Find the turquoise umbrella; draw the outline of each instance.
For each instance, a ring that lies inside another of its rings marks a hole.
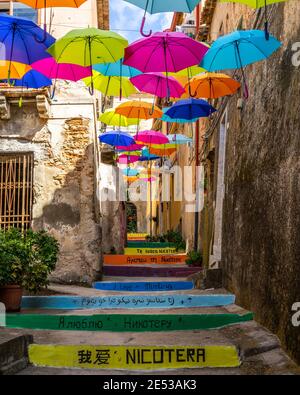
[[[200,2],[202,0],[124,0],[146,11],[145,12],[140,29],[140,33],[145,37],[151,36],[152,32],[151,30],[148,35],[143,32],[146,20],[146,13],[154,14],[158,13],[167,12],[178,12],[191,13],[194,9]]]
[[[133,176],[133,177],[138,175],[139,173],[139,171],[135,169],[129,168],[123,169],[123,174],[130,177]]]
[[[93,69],[97,71],[103,75],[106,76],[115,77],[113,76],[120,77],[126,77],[131,78],[136,76],[142,74],[142,72],[132,67],[124,65],[123,63],[123,59],[122,59],[117,62],[113,63],[111,63],[97,64],[93,65]]]

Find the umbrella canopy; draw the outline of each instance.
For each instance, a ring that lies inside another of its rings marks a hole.
[[[54,7],[69,7],[76,8],[80,7],[83,3],[87,1],[88,0],[18,0],[18,1],[31,7],[37,9],[47,8]]]
[[[192,139],[187,137],[187,136],[180,134],[172,134],[167,136],[171,144],[172,143],[178,145],[182,145],[190,143],[194,142],[193,141]]]
[[[135,176],[128,176],[130,177],[125,177],[125,181],[129,184],[139,180],[139,177]]]
[[[153,108],[153,105],[149,103],[141,101],[130,101],[123,103],[116,108],[115,111],[118,114],[124,115],[125,117],[130,118],[134,118],[139,120],[142,119],[149,120],[147,119],[157,118],[161,118],[163,114],[159,107],[155,106]]]
[[[156,178],[154,177],[150,177],[146,178],[139,178],[139,180],[146,182],[152,182],[156,181]]]
[[[123,164],[128,164],[135,163],[139,161],[141,157],[136,155],[120,155],[118,158],[118,163]]]
[[[117,146],[116,149],[120,151],[134,152],[139,151],[142,149],[142,146],[137,144],[133,144],[129,146]]]
[[[148,93],[161,98],[168,97],[175,97],[180,98],[185,91],[184,89],[176,79],[172,77],[168,77],[161,73],[145,73],[132,78],[130,80],[139,90],[143,92]]]
[[[93,69],[106,76],[127,77],[129,78],[134,77],[141,74],[141,72],[135,68],[124,65],[123,62],[124,59],[120,59],[120,60],[114,63],[97,64],[93,65]]]
[[[180,124],[187,123],[193,123],[197,121],[199,119],[197,118],[189,120],[185,119],[174,119],[165,114],[170,108],[171,107],[167,107],[163,109],[163,115],[161,119],[163,122],[172,123],[176,123]]]
[[[21,63],[17,62],[1,61],[0,66],[0,79],[7,80],[9,75],[9,81],[12,77],[12,79],[19,79],[23,77],[27,72],[31,70],[31,67],[26,64]]]
[[[149,147],[149,150],[150,154],[161,156],[169,156],[176,152],[177,151],[176,147],[168,147],[167,144],[166,145],[162,145],[161,148],[159,148]]]
[[[127,133],[120,131],[109,131],[99,136],[100,143],[104,143],[115,147],[116,146],[121,146],[119,145],[125,146],[129,146],[134,143],[134,139]]]
[[[187,92],[190,89],[192,97],[201,98],[207,98],[214,99],[234,94],[242,86],[239,82],[233,79],[229,76],[225,74],[213,73],[206,73],[195,77],[185,86]]]
[[[135,125],[138,125],[139,123],[138,119],[134,119],[126,118],[125,116],[118,114],[113,110],[108,110],[102,114],[98,120],[105,124],[110,126],[127,127]]]
[[[88,77],[83,79],[84,83],[89,87],[93,85],[95,89],[101,92],[106,96],[119,96],[121,91],[124,97],[128,97],[133,94],[137,93],[137,91],[131,82],[127,78],[117,77],[107,77],[103,75],[96,71],[93,71],[92,78]]]
[[[169,141],[166,135],[165,135],[160,132],[149,130],[151,131],[143,131],[138,133],[135,137],[135,141],[139,143],[142,143],[147,145],[156,144],[165,144],[169,143]]]
[[[78,81],[91,75],[91,71],[90,67],[83,67],[78,65],[67,63],[57,63],[55,59],[51,57],[43,59],[32,64],[32,68],[38,71],[43,74],[47,77],[51,79],[60,79],[72,81]]]
[[[177,72],[200,63],[208,50],[208,46],[194,40],[183,33],[177,32],[159,32],[152,35],[151,37],[138,40],[125,49],[125,53],[124,64],[138,69],[145,73],[152,72]]]
[[[48,34],[33,22],[29,20],[6,15],[0,15],[0,41],[2,44],[2,51],[5,51],[5,54],[2,54],[2,60],[14,61],[30,65],[39,60],[50,56],[46,51],[49,46],[53,44],[55,40],[52,36]]]
[[[186,100],[182,100],[176,103],[171,107],[169,109],[166,113],[166,115],[172,118],[176,118],[185,119],[189,120],[202,117],[207,117],[216,111],[208,102],[204,100],[194,99],[188,99]]]
[[[278,40],[271,36],[268,42],[265,38],[265,32],[258,30],[247,30],[243,31],[236,31],[228,35],[218,38],[213,44],[205,56],[201,64],[201,66],[210,71],[216,71],[221,70],[242,68],[250,64],[266,59],[273,54],[276,50],[280,48],[281,44]]]
[[[53,82],[42,74],[35,70],[30,70],[20,79],[13,80],[13,86],[37,89],[44,87],[51,86]]]
[[[86,29],[76,29],[71,31],[59,40],[47,50],[56,59],[58,63],[71,63],[83,66],[89,66],[100,63],[111,63],[116,62],[124,56],[124,50],[128,45],[128,41],[117,33],[93,28],[88,28]]]
[[[123,174],[127,176],[128,177],[134,177],[138,175],[139,173],[139,171],[135,169],[129,168],[124,169],[122,170]]]
[[[144,17],[141,24],[140,33],[146,37],[152,34],[152,30],[147,36],[143,31],[146,19],[146,13],[148,12],[152,14],[164,12],[182,12],[191,13],[195,7],[199,4],[201,0],[143,0],[124,0],[137,6],[145,11]]]

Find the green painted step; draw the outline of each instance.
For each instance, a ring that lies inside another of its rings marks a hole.
[[[136,241],[128,241],[128,243],[127,243],[129,248],[150,248],[148,249],[155,248],[174,248],[177,246],[173,243],[165,242],[148,242],[140,241],[142,242]]]
[[[100,331],[123,332],[153,332],[174,331],[215,329],[253,320],[253,314],[249,313],[244,315],[232,314],[210,314],[188,315],[163,315],[165,314],[153,315],[119,314],[105,315],[82,316],[78,315],[57,315],[25,314],[14,314],[8,315],[6,325],[10,328],[15,328],[43,330],[59,330],[82,331]]]

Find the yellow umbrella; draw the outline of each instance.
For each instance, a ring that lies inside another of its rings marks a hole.
[[[102,114],[98,120],[105,124],[110,126],[127,127],[140,124],[138,119],[131,119],[127,118],[124,116],[116,113],[115,110],[108,110]]]
[[[138,93],[136,89],[133,85],[128,78],[122,77],[107,77],[96,71],[93,71],[93,75],[92,78],[88,77],[83,79],[86,85],[90,87],[90,86],[94,85],[94,88],[101,92],[106,96],[115,96],[115,97],[119,96],[121,91],[124,97],[129,97],[130,95]]]
[[[26,73],[32,69],[31,66],[22,63],[11,61],[13,62],[7,61],[0,61],[0,79],[21,79]]]

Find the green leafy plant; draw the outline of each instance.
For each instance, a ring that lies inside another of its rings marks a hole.
[[[200,252],[196,251],[190,251],[187,255],[186,264],[189,266],[197,267],[201,267],[202,265],[202,256]]]
[[[0,231],[0,286],[11,285],[17,285],[31,292],[36,293],[44,287],[48,285],[48,276],[55,268],[58,257],[59,249],[59,245],[56,239],[44,231],[35,232],[30,230],[23,234],[17,229],[12,229],[5,231]]]
[[[160,243],[168,242],[174,244],[175,247],[177,251],[184,251],[186,248],[186,243],[184,239],[182,237],[181,233],[176,231],[171,230],[166,233],[166,234],[155,236],[148,236],[146,237],[146,241],[151,242],[162,242]]]

